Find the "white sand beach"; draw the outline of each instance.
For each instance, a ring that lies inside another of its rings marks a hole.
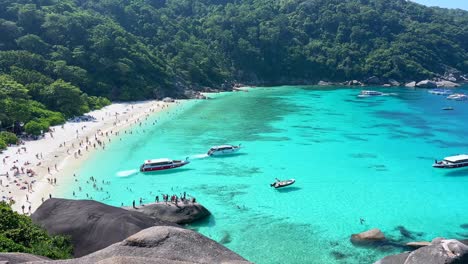
[[[116,103],[99,110],[85,114],[95,119],[91,121],[69,122],[63,125],[51,127],[51,132],[47,132],[44,137],[38,140],[25,141],[22,145],[10,147],[0,155],[0,195],[2,201],[13,202],[12,208],[18,212],[31,213],[41,204],[43,199],[47,199],[56,192],[59,186],[73,182],[73,173],[94,149],[105,149],[105,145],[118,135],[120,130],[131,125],[141,122],[150,115],[179,103],[167,103],[159,101],[145,101],[129,103]]]

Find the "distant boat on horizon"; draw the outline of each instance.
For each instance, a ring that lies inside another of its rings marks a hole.
[[[435,160],[435,162],[432,166],[435,168],[450,168],[448,169],[455,168],[459,168],[468,166],[468,155],[466,154],[460,154],[458,155],[446,157],[443,160],[439,161]]]
[[[186,160],[173,160],[166,158],[159,158],[161,159],[146,160],[140,167],[140,171],[143,172],[157,171],[178,168],[186,165],[190,163],[190,161],[188,161],[188,157]]]

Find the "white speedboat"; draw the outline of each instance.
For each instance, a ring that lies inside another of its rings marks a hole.
[[[295,179],[284,180],[282,181],[278,179],[276,179],[276,181],[274,183],[270,184],[270,186],[275,188],[278,189],[276,188],[281,188],[291,185],[295,183]]]
[[[361,98],[365,97],[380,96],[387,95],[383,93],[378,91],[368,90],[363,90],[356,96]]]
[[[459,168],[468,166],[468,155],[466,154],[462,154],[458,155],[447,157],[440,161],[435,160],[435,162],[432,166],[435,168]]]
[[[231,154],[235,153],[238,151],[239,151],[241,145],[239,144],[238,146],[232,145],[226,145],[214,146],[210,148],[210,149],[207,153],[208,156],[214,156]]]
[[[188,158],[185,160],[173,160],[166,158],[159,158],[161,159],[146,160],[143,162],[145,163],[140,166],[140,171],[143,172],[157,171],[178,168],[186,165],[191,162],[187,160],[189,159]]]
[[[438,88],[436,89],[432,89],[428,91],[430,93],[436,95],[451,95],[453,94],[452,90],[446,89],[442,89]]]
[[[450,95],[446,98],[450,100],[463,101],[468,100],[468,96],[464,94],[458,93]]]

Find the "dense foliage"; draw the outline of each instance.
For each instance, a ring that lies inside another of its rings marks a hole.
[[[68,238],[61,236],[49,236],[46,231],[33,224],[30,218],[12,211],[9,205],[5,204],[4,202],[0,202],[0,252],[22,252],[45,256],[54,259],[71,258],[72,248],[70,240]]]
[[[28,125],[36,131],[39,126],[55,123],[59,120],[109,103],[97,96],[123,100],[180,96],[185,88],[198,89],[204,86],[219,88],[233,81],[270,84],[310,82],[322,79],[338,81],[349,79],[362,79],[372,75],[400,80],[410,80],[431,77],[453,68],[468,72],[468,11],[424,7],[406,0],[0,0],[0,74],[0,119],[2,127],[12,126],[16,122],[36,122]]]
[[[12,144],[16,144],[18,143],[18,139],[16,135],[13,133],[5,131],[1,131],[3,132],[0,132],[0,150],[5,149],[8,145]]]

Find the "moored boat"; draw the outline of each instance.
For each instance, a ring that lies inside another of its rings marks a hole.
[[[214,146],[210,148],[210,149],[207,153],[208,156],[214,156],[223,155],[232,154],[240,150],[240,145],[241,147],[240,143],[238,146],[232,145],[226,145]]]
[[[382,96],[386,94],[383,93],[378,91],[368,90],[362,90],[359,95],[356,96],[359,97],[365,97],[378,96]]]
[[[452,90],[447,89],[443,89],[437,88],[436,89],[432,89],[428,91],[430,93],[436,95],[449,95],[453,94]]]
[[[274,183],[270,184],[270,186],[275,188],[277,188],[275,189],[284,187],[289,186],[295,183],[295,179],[284,180],[282,181],[278,179],[276,179],[276,181]]]
[[[173,160],[166,158],[159,158],[161,159],[145,160],[145,162],[140,167],[140,171],[143,172],[157,171],[178,168],[186,165],[191,162],[187,160],[189,159],[188,158],[185,160]]]
[[[468,100],[468,96],[464,94],[458,93],[450,95],[446,98],[450,100],[463,101]]]
[[[458,155],[446,157],[442,160],[441,161],[435,160],[435,162],[432,166],[435,168],[456,168],[467,167],[468,165],[468,155],[466,154],[462,154]]]

